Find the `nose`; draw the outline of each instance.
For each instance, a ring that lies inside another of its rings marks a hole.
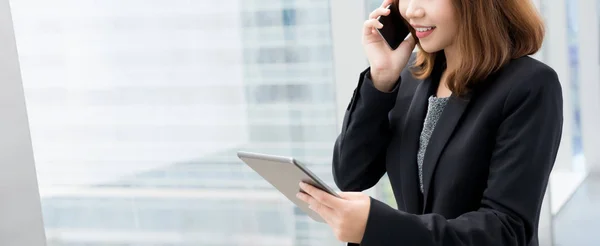
[[[409,19],[416,19],[424,17],[425,13],[424,9],[421,6],[420,0],[409,0],[408,3],[406,11],[406,17]]]

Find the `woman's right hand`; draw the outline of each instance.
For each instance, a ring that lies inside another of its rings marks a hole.
[[[406,66],[415,46],[415,40],[410,34],[408,39],[404,40],[396,50],[392,50],[381,36],[376,29],[380,29],[384,26],[378,20],[378,16],[387,16],[391,11],[385,8],[392,3],[392,0],[384,0],[380,8],[378,8],[371,13],[368,20],[364,24],[362,41],[370,66],[370,70],[371,78],[375,86],[378,90],[388,92],[392,90],[402,71]]]

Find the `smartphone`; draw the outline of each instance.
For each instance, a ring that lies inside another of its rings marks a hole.
[[[407,21],[403,18],[399,11],[399,8],[395,4],[387,5],[387,9],[390,9],[390,13],[386,16],[381,16],[377,19],[384,25],[380,30],[376,28],[379,33],[382,37],[388,44],[393,51],[403,42],[410,32]]]

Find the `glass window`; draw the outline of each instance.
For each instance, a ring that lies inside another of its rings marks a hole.
[[[283,12],[283,22],[285,26],[291,26],[296,25],[296,10],[294,9],[284,9]]]
[[[113,246],[132,245],[240,245],[251,237],[256,245],[340,245],[324,224],[315,223],[237,158],[236,150],[250,150],[279,155],[292,155],[305,162],[324,180],[331,182],[331,154],[337,131],[336,108],[329,1],[253,0],[228,2],[201,0],[135,0],[131,1],[113,0],[12,0],[11,3],[25,89],[48,244],[52,246],[91,245]]]

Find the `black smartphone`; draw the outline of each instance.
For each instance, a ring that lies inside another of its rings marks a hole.
[[[407,21],[403,18],[399,11],[399,7],[394,4],[387,6],[387,9],[390,9],[390,13],[386,16],[381,16],[377,19],[384,25],[381,29],[376,29],[379,33],[388,44],[392,50],[395,50],[404,40],[410,32]]]

